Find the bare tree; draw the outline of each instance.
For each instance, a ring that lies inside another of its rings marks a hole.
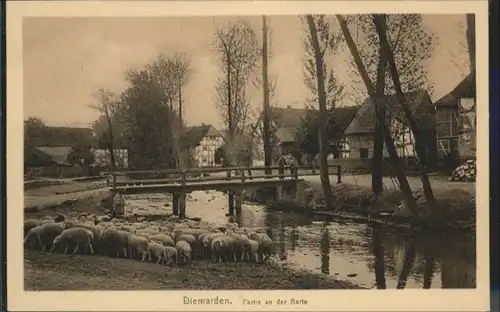
[[[380,100],[377,96],[376,91],[361,58],[356,45],[352,37],[346,21],[342,15],[335,15],[339,23],[347,45],[352,55],[357,68],[362,79],[366,87],[370,101],[375,108],[374,110],[378,121],[382,129],[385,144],[394,167],[399,184],[404,197],[409,209],[414,217],[419,217],[419,209],[405,174],[404,171],[404,167],[397,153],[392,136],[384,120],[380,114],[380,110],[378,109]]]
[[[305,16],[309,30],[304,41],[304,46],[306,53],[306,58],[304,68],[304,76],[306,84],[315,96],[312,103],[317,102],[319,105],[319,125],[318,129],[319,139],[319,152],[320,176],[323,194],[326,203],[328,207],[333,207],[334,203],[333,195],[329,178],[327,157],[329,150],[327,106],[334,108],[336,102],[343,90],[336,81],[335,76],[332,70],[328,70],[325,59],[325,55],[335,51],[340,40],[340,36],[332,35],[330,24],[323,15],[316,16],[310,15]],[[316,78],[314,83],[313,77]]]
[[[385,25],[385,14],[378,14],[373,16],[373,21],[377,30],[380,40],[382,51],[388,63],[388,66],[399,103],[404,113],[406,121],[409,125],[414,137],[416,141],[416,150],[419,161],[419,166],[424,193],[426,197],[427,203],[431,209],[431,212],[435,212],[435,200],[432,188],[429,179],[427,171],[427,158],[424,145],[424,142],[417,124],[414,119],[412,114],[406,103],[405,97],[403,92],[397,67],[392,50],[388,43]]]
[[[108,124],[108,132],[109,136],[108,147],[107,147],[110,153],[111,166],[112,166],[111,170],[114,171],[116,167],[116,161],[114,151],[114,144],[113,121],[113,117],[116,111],[117,105],[116,94],[108,90],[101,88],[94,95],[96,103],[89,106],[94,109],[95,109],[105,116]]]
[[[221,113],[223,121],[227,126],[228,132],[228,143],[231,147],[235,134],[242,133],[245,129],[248,122],[249,110],[249,104],[248,95],[246,91],[250,74],[255,70],[260,52],[255,32],[248,22],[243,20],[239,20],[217,30],[213,39],[213,49],[219,52],[219,59],[223,76],[219,80],[216,88],[217,100],[217,105]]]
[[[400,73],[401,85],[404,93],[425,89],[432,95],[433,91],[433,85],[428,79],[428,74],[424,62],[429,59],[433,55],[437,40],[436,36],[430,29],[425,26],[422,14],[391,14],[386,17],[387,25],[387,34],[389,45],[393,51],[395,62],[398,67]],[[364,62],[367,71],[371,81],[375,81],[377,76],[380,52],[380,44],[377,32],[370,14],[360,14],[362,15],[350,16],[349,21],[350,31],[356,30],[357,36],[357,45],[360,55]],[[395,90],[390,76],[386,75],[384,94],[393,94]],[[357,82],[362,82],[354,64],[352,64],[353,71],[352,73],[353,79]],[[359,100],[363,100],[368,96],[364,89],[356,90],[360,97]]]

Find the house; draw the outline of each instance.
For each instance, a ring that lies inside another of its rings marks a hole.
[[[349,158],[354,159],[371,159],[373,156],[374,134],[376,121],[374,107],[368,97],[363,103],[354,118],[345,131],[346,139],[349,150]],[[423,138],[429,164],[436,160],[436,118],[434,109],[429,94],[425,91],[422,90],[418,91],[405,93],[405,101],[413,116],[421,132]],[[412,133],[405,120],[403,111],[395,94],[384,96],[384,101],[386,109],[386,123],[390,128],[396,147],[399,156],[403,158],[410,158],[416,156],[415,145],[415,140]],[[387,151],[384,147],[383,153],[384,157],[388,157]]]
[[[285,154],[290,153],[295,154],[304,152],[296,145],[295,136],[300,120],[306,116],[308,110],[302,109],[292,108],[289,106],[286,108],[273,108],[273,115],[277,120],[277,133],[280,143],[280,150],[281,154]],[[361,106],[342,106],[336,108],[334,111],[334,117],[339,131],[344,132],[349,125]]]
[[[202,124],[201,126],[193,126],[185,128],[182,143],[182,147],[185,149],[190,149],[194,155],[194,157],[200,167],[211,167],[216,166],[215,159],[215,150],[224,144],[224,139],[223,134],[214,127],[215,126]]]
[[[73,146],[78,145],[91,145],[93,141],[93,135],[91,129],[87,128],[55,127],[48,126],[44,128],[44,130],[32,134],[25,144],[25,165],[29,167],[41,166],[58,165],[66,165],[66,159]]]
[[[95,156],[95,165],[102,168],[110,168],[111,161],[111,157],[109,147],[109,140],[105,136],[109,135],[108,133],[104,133],[100,135],[94,132],[93,135],[94,139],[93,146],[93,152]],[[127,137],[120,133],[114,133],[113,151],[115,159],[115,164],[117,169],[124,168],[128,168],[129,162],[129,150],[127,142]]]
[[[87,128],[55,127],[48,126],[39,131],[30,133],[24,143],[24,159],[25,177],[30,178],[39,176],[62,177],[72,177],[97,174],[92,168],[84,168],[80,166],[72,166],[66,161],[73,147],[78,145],[85,146],[91,146],[93,141],[92,131]]]
[[[271,108],[271,113],[272,119],[276,120],[277,131],[277,135],[279,140],[279,150],[280,154],[286,154],[293,153],[294,150],[298,149],[295,145],[295,134],[299,123],[301,119],[305,117],[307,112],[305,109],[292,108],[290,105],[285,108],[275,107]]]
[[[437,115],[437,133],[438,153],[441,158],[451,153],[455,153],[457,156],[466,158],[475,157],[476,151],[476,126],[475,107],[476,89],[475,82],[472,75],[468,75],[449,93],[434,103]]]

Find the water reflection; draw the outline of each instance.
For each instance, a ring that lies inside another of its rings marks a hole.
[[[375,280],[377,289],[386,289],[385,270],[385,258],[384,247],[382,243],[382,239],[380,233],[380,227],[373,227],[372,236],[372,250],[375,260],[374,266],[375,276]]]
[[[330,243],[329,230],[325,227],[322,237],[320,246],[321,250],[321,273],[329,275],[330,273]]]
[[[372,287],[380,289],[409,288],[476,288],[476,251],[474,235],[440,232],[414,233],[410,235],[396,232],[382,226],[374,227],[366,224],[348,223],[332,223],[326,224],[321,220],[295,213],[275,212],[268,211],[261,205],[243,205],[242,214],[229,218],[243,227],[265,227],[267,234],[275,241],[276,252],[280,258],[287,261],[287,266],[310,270],[319,274],[332,275],[340,279],[346,279],[365,287]],[[200,193],[198,200],[190,203],[187,213],[192,217],[199,217],[208,222],[227,222],[228,218],[223,215],[227,212],[227,197],[222,194],[209,202],[204,201],[204,197],[215,197]],[[215,205],[217,209],[206,209]]]

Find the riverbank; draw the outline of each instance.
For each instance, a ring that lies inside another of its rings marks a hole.
[[[294,270],[275,264],[232,263],[213,263],[207,260],[196,260],[186,265],[176,265],[167,267],[151,263],[93,255],[75,255],[53,254],[36,250],[25,250],[24,274],[25,290],[125,290],[180,289],[198,290],[207,289],[345,289],[361,288],[354,284],[302,270]],[[67,219],[88,218],[90,214],[103,215],[107,212],[105,203],[109,196],[109,191],[100,190],[90,196],[80,197],[54,205],[53,201],[49,206],[40,205],[35,209],[25,209],[25,218],[41,218],[63,214]],[[163,216],[156,215],[148,222],[148,216],[131,215],[126,218],[110,220],[118,227],[128,228],[139,223],[147,227],[169,229],[176,227],[204,228],[209,225],[202,221],[180,220],[166,212]]]
[[[270,209],[299,212],[306,214],[320,215],[333,220],[350,220],[360,222],[373,222],[396,227],[409,227],[413,217],[408,210],[403,197],[394,180],[384,181],[385,187],[384,192],[376,199],[371,192],[370,180],[365,176],[352,176],[350,180],[346,178],[347,182],[331,185],[334,197],[334,207],[326,207],[319,179],[315,177],[298,183],[297,194],[295,200],[282,201],[268,200],[267,204]],[[451,183],[441,179],[432,181],[434,194],[436,199],[437,209],[432,216],[428,215],[421,219],[416,225],[421,227],[450,228],[469,230],[475,230],[475,183]],[[412,179],[414,196],[421,211],[425,211],[427,207],[422,188],[415,186],[417,179]],[[256,192],[247,192],[245,198],[248,202],[257,202],[263,198],[256,198]]]

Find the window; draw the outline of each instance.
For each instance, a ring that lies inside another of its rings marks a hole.
[[[369,152],[368,148],[360,148],[359,150],[360,154],[360,158],[368,158]]]

